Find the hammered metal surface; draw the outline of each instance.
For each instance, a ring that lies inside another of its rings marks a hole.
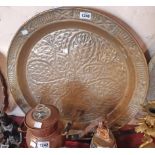
[[[20,28],[11,44],[8,56],[8,76],[11,89],[14,96],[17,102],[23,110],[26,112],[32,107],[41,102],[45,104],[53,104],[57,106],[61,113],[62,118],[65,120],[72,120],[73,114],[77,111],[82,111],[77,121],[77,124],[85,125],[100,116],[106,116],[109,121],[109,125],[121,126],[128,121],[135,115],[144,99],[145,99],[148,85],[148,78],[147,67],[143,53],[143,52],[135,38],[121,25],[115,21],[112,17],[94,10],[81,8],[59,8],[54,10],[50,10],[42,13],[33,18]],[[81,19],[81,13],[89,13],[90,18]]]
[[[47,101],[52,102],[59,106],[59,110],[63,111],[64,110],[65,116],[70,117],[70,109],[79,109],[84,111],[85,113],[81,119],[84,121],[94,120],[96,117],[106,113],[114,106],[119,103],[124,94],[127,84],[127,69],[126,64],[121,55],[122,50],[117,48],[113,43],[102,37],[93,33],[80,29],[66,29],[64,30],[60,30],[49,34],[45,36],[35,44],[31,51],[27,60],[26,69],[28,85],[30,89],[36,103],[40,103],[40,98],[46,94]],[[101,108],[103,101],[106,108]]]

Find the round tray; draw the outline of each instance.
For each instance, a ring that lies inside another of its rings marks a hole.
[[[53,104],[60,110],[61,116],[64,121],[75,121],[75,126],[80,128],[85,126],[95,119],[101,116],[107,118],[110,126],[121,126],[128,122],[133,117],[134,117],[140,106],[144,101],[148,87],[148,73],[146,61],[141,47],[141,43],[133,31],[129,30],[129,27],[121,21],[107,13],[91,9],[68,7],[62,7],[41,13],[31,19],[22,26],[16,34],[11,44],[8,55],[8,77],[12,94],[19,105],[25,113],[31,108],[39,103],[48,104]]]

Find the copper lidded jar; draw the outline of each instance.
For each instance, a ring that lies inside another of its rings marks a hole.
[[[57,108],[52,105],[46,105],[40,104],[38,105],[27,113],[25,117],[25,124],[27,128],[26,141],[28,147],[35,148],[51,148],[62,147],[64,143],[64,138],[61,134],[61,132],[63,128],[62,122],[60,121],[59,112]]]

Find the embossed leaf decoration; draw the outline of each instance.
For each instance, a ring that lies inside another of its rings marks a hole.
[[[144,123],[142,124],[141,124],[135,128],[136,132],[141,133],[145,133],[145,132],[148,128],[148,126]]]
[[[149,136],[155,137],[155,128],[148,128],[146,132],[146,134],[151,135]]]
[[[151,116],[146,116],[146,121],[150,123],[151,126],[154,126],[155,124],[155,118]]]

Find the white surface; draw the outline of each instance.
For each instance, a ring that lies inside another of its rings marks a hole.
[[[50,142],[48,141],[39,142],[41,141],[37,142],[37,148],[50,148]]]
[[[36,4],[36,0],[25,0],[27,1],[21,0],[0,0],[0,5],[5,6],[62,6],[60,5],[69,6],[89,6],[99,6],[97,5],[104,6],[151,6],[155,5],[155,1],[153,0],[96,0],[75,0],[77,1],[71,0],[38,0]]]
[[[35,122],[34,125],[35,128],[41,128],[42,124],[41,122]]]
[[[144,42],[146,44],[151,56],[155,53],[155,7],[151,6],[152,7],[127,7],[129,6],[123,7],[108,7],[104,6],[102,7],[94,7],[105,11],[106,11],[118,17],[124,21],[131,27],[134,29]],[[12,39],[16,32],[22,24],[33,16],[42,11],[54,8],[54,7],[49,6],[45,7],[20,7],[11,6],[7,7],[0,7],[0,50],[3,54],[7,55],[8,50]],[[22,111],[17,107],[10,113],[12,114],[19,115],[23,115]]]
[[[92,20],[91,19],[91,13],[89,12],[80,12],[80,19]]]
[[[19,108],[20,107],[16,105],[14,109],[10,112],[7,112],[8,115],[21,116],[23,116],[24,118],[25,115],[23,111]],[[13,103],[12,102],[12,104],[13,104]],[[14,104],[15,104],[15,103],[14,102]]]
[[[27,35],[29,33],[28,30],[25,29],[21,31],[22,35]]]
[[[31,147],[36,148],[36,144],[37,145],[35,142],[31,141],[30,144]]]

